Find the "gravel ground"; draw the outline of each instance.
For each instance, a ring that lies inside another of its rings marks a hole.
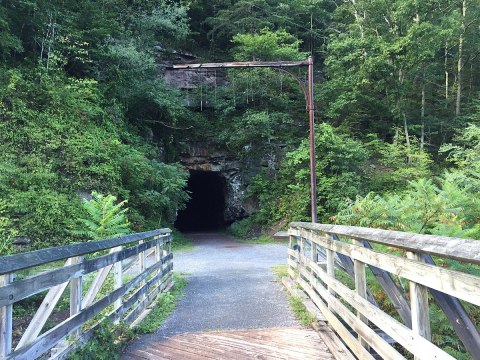
[[[185,289],[185,296],[179,303],[175,310],[155,334],[146,335],[131,345],[132,349],[141,346],[145,341],[158,340],[180,333],[224,329],[269,328],[268,327],[294,326],[299,325],[288,305],[287,296],[277,278],[272,272],[272,266],[287,263],[287,246],[279,244],[255,245],[234,242],[224,234],[211,233],[189,234],[195,244],[194,251],[174,254],[174,271],[186,273],[189,281]]]

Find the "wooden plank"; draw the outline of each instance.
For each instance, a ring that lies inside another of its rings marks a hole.
[[[479,331],[460,301],[456,298],[433,289],[429,289],[435,301],[445,314],[456,333],[472,357],[477,354],[480,354],[480,335]],[[424,255],[423,260],[431,265],[435,265],[433,258],[429,255]]]
[[[336,252],[344,254],[368,264],[372,265],[417,283],[451,295],[476,305],[480,305],[480,292],[477,291],[480,286],[480,278],[475,276],[409,259],[364,248],[338,241],[334,241],[323,236],[313,235],[315,240],[319,245]]]
[[[82,276],[74,278],[70,281],[70,317],[74,316],[80,312],[82,308],[81,306],[82,302],[82,290],[83,286],[82,281]],[[84,257],[75,257],[71,259],[72,265],[81,263]],[[80,328],[72,332],[72,339],[78,338],[80,334]]]
[[[411,328],[411,312],[409,303],[405,297],[403,292],[399,288],[392,278],[391,274],[384,270],[374,266],[369,265],[370,269],[388,296],[394,307],[402,319],[404,323],[407,327]],[[368,241],[363,241],[363,246],[369,249],[373,249],[371,245]],[[375,306],[379,307],[378,305]]]
[[[309,65],[308,61],[252,61],[250,62],[234,62],[212,63],[183,64],[177,64],[167,67],[174,70],[189,69],[207,69],[230,68],[244,68],[267,67],[275,67],[279,68],[286,67],[290,67],[307,66]]]
[[[367,240],[372,242],[391,246],[414,252],[419,252],[437,256],[480,264],[480,242],[473,240],[433,235],[427,235],[369,228],[350,226],[322,224],[315,224],[303,222],[292,222],[289,227],[296,228],[302,228],[330,234],[334,234],[360,240]]]
[[[114,290],[121,288],[123,284],[123,274],[122,261],[117,261],[113,266]],[[122,299],[121,297],[115,301],[114,306],[117,309],[121,307],[122,303]],[[122,247],[118,247],[113,249],[111,250],[113,251],[122,251]],[[156,241],[151,242],[155,244]]]
[[[431,335],[429,311],[428,296],[428,288],[411,281],[410,286],[411,311],[412,315],[412,331],[416,334],[425,338],[431,342]],[[416,253],[408,252],[405,254],[410,260],[422,261],[422,256]],[[414,358],[419,359],[419,356]]]
[[[48,350],[64,337],[69,335],[79,327],[83,325],[87,321],[102,311],[117,299],[130,291],[135,287],[150,274],[162,265],[158,263],[147,269],[144,273],[140,274],[117,290],[113,291],[87,308],[82,310],[77,314],[64,321],[52,329],[38,337],[35,342],[11,353],[6,359],[27,360],[38,357]]]
[[[338,295],[356,310],[360,311],[366,317],[379,328],[383,330],[405,348],[416,356],[427,359],[453,359],[452,357],[424,338],[415,334],[408,328],[390,316],[361,297],[337,280],[332,279],[318,266],[313,265],[316,275],[324,282],[333,288]],[[314,278],[309,273],[310,279],[317,291],[321,292],[321,284]],[[321,294],[324,299],[337,300],[329,294]]]
[[[306,294],[302,290],[298,289],[295,283],[288,277],[282,278],[282,283],[289,292],[294,297],[300,298],[307,311],[319,321],[326,321],[325,317],[320,310]]]
[[[43,249],[35,251],[7,256],[0,258],[0,275],[16,271],[72,257],[84,255],[93,252],[110,249],[111,248],[124,245],[154,236],[171,233],[171,229],[165,228],[156,230],[122,236],[103,240],[80,243]]]
[[[405,360],[405,358],[387,343],[384,339],[379,336],[362,321],[349,311],[347,307],[340,302],[336,297],[330,294],[327,288],[325,288],[309,273],[303,271],[303,275],[310,281],[310,284],[300,278],[299,283],[312,299],[319,307],[324,307],[328,313],[322,310],[330,324],[340,335],[356,356],[363,358],[373,358],[369,351],[362,346],[361,342],[354,338],[343,325],[338,325],[339,320],[335,316],[333,311],[339,315],[344,321],[364,339],[385,359]],[[328,307],[325,307],[322,300],[317,293],[321,295],[328,305]],[[350,336],[345,337],[346,333]]]
[[[87,292],[82,301],[82,308],[87,307],[93,303],[96,296],[103,285],[109,274],[113,266],[114,265],[108,265],[99,271],[95,277]]]
[[[354,271],[355,275],[354,278],[355,288],[356,294],[365,299],[367,299],[367,284],[366,277],[365,264],[358,260],[354,260]],[[359,312],[357,312],[357,316],[360,320],[368,325],[368,319]],[[359,334],[359,339],[363,347],[369,349],[368,342],[361,338]],[[358,241],[354,241],[354,245],[363,247],[363,244]]]
[[[40,333],[49,317],[68,285],[68,282],[65,282],[50,289],[35,313],[27,328],[24,332],[15,350],[19,349],[35,341]],[[72,261],[71,259],[68,259],[65,264],[65,266],[71,265]]]
[[[0,357],[5,357],[11,353],[12,347],[12,339],[13,313],[13,309],[11,305],[7,305],[0,308]],[[5,274],[0,276],[0,285],[6,285],[13,281],[13,274]]]
[[[334,332],[323,322],[315,322],[311,325],[315,330],[324,343],[328,348],[336,360],[356,360],[356,358],[349,350]]]
[[[133,328],[144,320],[157,305],[160,298],[158,293],[168,293],[175,285],[175,283],[172,276],[169,276],[147,296],[148,305],[144,311],[139,313],[136,317],[132,316],[133,322],[129,319],[124,320],[127,322],[131,321],[129,326]]]
[[[7,304],[12,304],[29,296],[33,295],[51,288],[52,286],[62,284],[80,275],[84,275],[98,270],[116,262],[137,254],[143,249],[155,246],[155,240],[144,244],[125,249],[119,252],[115,252],[89,260],[84,261],[80,264],[68,265],[58,269],[52,270],[33,276],[29,278],[14,282],[6,286],[0,287],[0,306]]]
[[[145,309],[156,298],[158,294],[168,287],[168,286],[172,280],[172,276],[169,276],[165,279],[149,294],[147,294],[152,287],[158,283],[159,279],[156,279],[157,275],[156,274],[155,281],[152,281],[153,279],[144,285],[141,289],[146,288],[146,290],[136,295],[136,297],[139,302],[124,319],[124,323],[130,324],[134,322],[141,314]]]

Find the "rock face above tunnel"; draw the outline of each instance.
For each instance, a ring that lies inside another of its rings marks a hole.
[[[180,157],[180,162],[186,170],[217,172],[225,179],[225,207],[224,220],[226,224],[231,223],[252,213],[254,208],[245,198],[245,193],[246,185],[242,174],[240,162],[224,151],[196,145],[187,145],[185,150]]]

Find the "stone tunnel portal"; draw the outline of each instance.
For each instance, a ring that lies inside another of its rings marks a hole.
[[[226,182],[221,173],[212,171],[204,171],[190,170],[190,175],[187,185],[187,190],[190,195],[190,199],[187,203],[185,209],[178,212],[177,218],[175,222],[175,227],[181,231],[186,232],[224,230],[226,225],[225,216],[225,204]]]

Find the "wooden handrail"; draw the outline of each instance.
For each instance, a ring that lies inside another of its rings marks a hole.
[[[172,273],[173,266],[171,248],[172,235],[170,229],[159,229],[115,238],[52,248],[0,258],[1,273],[0,280],[0,360],[34,359],[48,352],[53,356],[62,358],[82,341],[86,341],[98,324],[87,323],[100,314],[112,321],[123,321],[130,324],[139,319],[159,293],[169,290],[173,284]],[[13,307],[19,301],[40,293],[49,290],[19,339],[13,339]],[[70,288],[70,316],[44,333],[41,333],[53,311],[69,286]],[[14,280],[16,271],[68,258],[64,265],[55,264],[52,268],[22,279]],[[127,263],[133,273],[124,278],[124,268]],[[109,275],[113,278],[113,290],[111,283],[106,281]],[[152,255],[153,261],[146,261],[148,255]],[[89,273],[91,281],[84,281]],[[89,286],[85,295],[83,289]],[[102,250],[110,250],[106,255]],[[107,310],[111,305],[114,310]],[[91,255],[85,258],[86,253]]]
[[[134,242],[155,236],[171,233],[171,230],[167,228],[160,229],[146,232],[132,234],[103,240],[86,242],[42,249],[40,250],[7,256],[0,258],[0,275],[48,263],[73,257],[79,256],[98,251],[106,250],[112,248],[125,245]]]
[[[391,246],[409,251],[418,252],[471,263],[476,264],[480,264],[480,241],[465,239],[432,235],[428,235],[370,228],[352,226],[321,224],[316,224],[304,222],[292,222],[289,227],[296,228],[301,228],[329,234],[333,234],[359,240],[365,240],[376,243]]]
[[[480,333],[458,299],[468,302],[474,306],[480,306],[480,277],[436,265],[428,253],[439,257],[459,260],[472,264],[477,264],[480,247],[479,241],[357,227],[294,222],[289,225],[290,242],[288,254],[289,275],[310,298],[352,351],[363,358],[371,358],[370,347],[385,359],[405,359],[406,351],[414,355],[416,359],[454,359],[450,355],[432,343],[429,314],[428,291],[446,315],[457,335],[469,354],[476,359],[480,353]],[[393,277],[403,278],[409,282],[409,295],[398,293],[410,301],[406,309],[411,318],[403,324],[367,300],[367,288],[366,266],[386,273]],[[354,289],[350,288],[337,279],[333,258],[338,255],[344,256],[354,263]],[[371,247],[368,241],[391,246],[405,250],[405,256],[380,251]],[[402,346],[404,352],[399,351],[377,334],[378,329]],[[457,248],[459,243],[476,252],[471,254]],[[318,253],[327,253],[326,262],[319,262]],[[351,242],[340,240],[339,236],[351,239]],[[358,336],[351,336],[353,330]]]

